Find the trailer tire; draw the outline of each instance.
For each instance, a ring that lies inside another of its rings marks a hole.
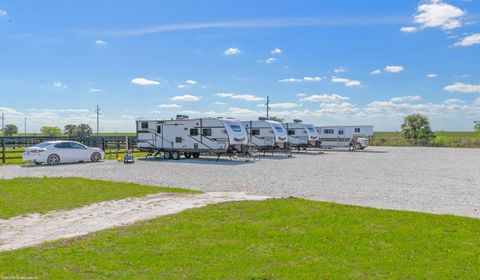
[[[192,154],[187,152],[184,153],[185,158],[190,159],[192,156]]]
[[[171,158],[174,160],[179,160],[180,158],[180,152],[176,151],[173,151],[171,154]]]
[[[200,157],[200,153],[194,152],[196,153],[192,153],[193,158],[198,159]]]
[[[168,151],[165,151],[164,154],[164,158],[167,159],[171,159],[172,157],[172,153]]]

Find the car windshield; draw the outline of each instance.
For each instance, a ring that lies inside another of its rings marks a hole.
[[[42,142],[44,143],[40,143],[33,146],[34,147],[43,148],[51,144],[50,142]]]
[[[279,126],[275,126],[275,130],[276,128],[277,132],[281,133],[285,133],[284,132],[283,128]]]
[[[241,132],[242,130],[240,126],[241,125],[230,125],[230,128],[235,132]]]

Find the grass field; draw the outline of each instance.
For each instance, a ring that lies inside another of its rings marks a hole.
[[[218,204],[186,211],[175,215],[167,216],[125,227],[102,231],[81,238],[61,241],[15,251],[0,253],[0,278],[13,275],[36,277],[42,279],[353,279],[480,279],[480,220],[467,218],[375,209],[293,199],[280,199],[257,202],[245,202]]]
[[[8,180],[0,180],[0,219],[5,219],[13,216],[36,212],[44,213],[50,210],[63,209],[69,209],[102,201],[131,197],[135,197],[162,192],[176,192],[180,193],[193,192],[188,190],[150,186],[145,186],[136,184],[111,182],[78,178],[19,178]]]
[[[430,141],[414,141],[403,138],[400,132],[375,132],[370,142],[370,145],[375,146],[423,146],[446,147],[471,148],[480,148],[480,133],[470,132],[455,132],[437,131],[433,133],[437,136],[434,140]]]

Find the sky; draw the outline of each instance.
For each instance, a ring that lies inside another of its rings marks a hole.
[[[318,125],[348,125],[371,124],[378,131],[398,131],[405,115],[419,113],[429,116],[433,130],[472,131],[474,120],[480,119],[480,0],[382,1],[378,0],[296,1],[270,0],[258,1],[76,1],[0,0],[0,112],[4,112],[7,124],[16,124],[22,133],[27,118],[27,132],[34,133],[45,125],[62,127],[66,124],[88,123],[95,129],[95,107],[100,106],[100,132],[134,132],[136,119],[169,119],[181,113],[193,117],[232,117],[247,121],[265,115],[265,98],[270,97],[271,114],[288,120],[297,119]]]

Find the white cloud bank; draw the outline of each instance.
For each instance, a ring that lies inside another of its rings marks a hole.
[[[458,82],[453,84],[445,86],[444,89],[446,91],[451,92],[470,93],[480,93],[480,84],[472,84],[458,83]]]
[[[448,4],[443,1],[439,0],[431,0],[427,2],[422,4],[417,7],[417,12],[414,18],[413,22],[419,24],[421,28],[439,28],[443,30],[452,30],[458,28],[462,26],[462,19],[466,14],[466,12],[459,8],[455,6]]]
[[[149,80],[144,78],[138,77],[140,78],[135,78],[131,80],[131,83],[137,85],[145,86],[152,85],[160,85],[160,82],[153,80]]]
[[[300,99],[300,101],[317,102],[339,102],[344,101],[349,99],[350,98],[346,97],[335,94],[330,95],[326,94],[321,94],[323,95],[311,95],[307,97]]]
[[[195,96],[187,94],[187,95],[176,96],[171,98],[172,101],[191,102],[195,102],[200,101],[201,97],[199,96]]]
[[[480,33],[476,33],[466,37],[454,44],[454,46],[459,46],[464,47],[471,46],[476,44],[480,44]]]
[[[360,81],[347,79],[348,78],[339,78],[334,76],[331,78],[331,82],[336,83],[343,83],[345,86],[350,87],[359,87],[362,85]]]
[[[236,48],[229,48],[225,50],[224,53],[225,56],[230,56],[237,55],[241,53],[240,49]]]
[[[258,97],[254,95],[248,94],[244,94],[226,93],[217,93],[213,95],[224,98],[228,98],[245,101],[262,101],[266,99],[262,97]]]

